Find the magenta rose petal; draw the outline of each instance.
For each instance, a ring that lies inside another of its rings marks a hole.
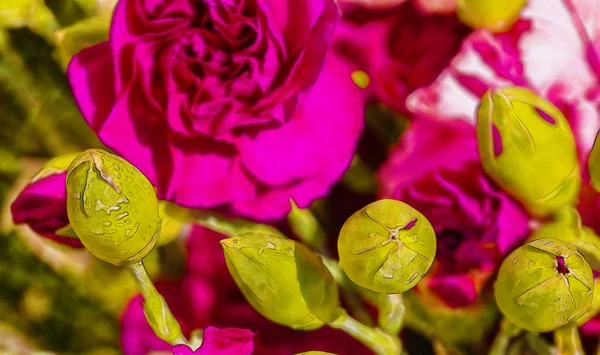
[[[74,56],[67,69],[67,73],[76,102],[86,122],[95,130],[99,129],[108,115],[116,99],[114,92],[114,67],[108,42],[106,42],[87,48],[83,50]]]
[[[220,329],[213,327],[209,327],[204,330],[203,338],[203,342],[200,348],[194,352],[194,354],[205,355],[227,355],[231,354],[248,355],[252,354],[253,348],[254,348],[252,340],[254,333],[248,330],[243,329],[231,328]]]
[[[268,185],[282,185],[303,177],[314,175],[334,165],[343,165],[342,170],[346,168],[357,143],[363,124],[363,98],[361,90],[351,81],[349,69],[331,55],[318,80],[306,95],[288,124],[278,129],[262,131],[255,136],[244,135],[237,141],[243,163],[258,180]],[[336,95],[330,95],[333,90]]]
[[[65,181],[66,177],[66,173],[52,175],[31,183],[23,190],[11,205],[11,213],[15,224],[25,223],[33,230],[37,233],[45,237],[72,247],[84,247],[78,239],[60,236],[56,234],[58,230],[69,225],[66,202],[67,197]]]
[[[445,301],[448,306],[455,308],[467,306],[474,303],[478,297],[478,293],[473,280],[466,275],[436,275],[436,277],[432,278],[428,285],[428,287],[442,299]]]

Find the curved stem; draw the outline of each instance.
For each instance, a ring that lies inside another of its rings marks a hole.
[[[388,334],[382,331],[381,329],[369,327],[357,321],[348,315],[344,310],[343,314],[337,319],[329,324],[332,328],[339,329],[343,331],[359,341],[366,346],[379,355],[399,355],[402,351],[402,346],[399,338]]]
[[[585,354],[583,350],[577,327],[576,325],[569,324],[565,326],[555,330],[554,335],[555,344],[557,348],[557,355],[583,355]]]
[[[489,355],[502,355],[506,354],[509,345],[511,340],[522,332],[522,329],[517,327],[507,319],[503,318],[501,322],[499,331],[494,341],[490,350]]]
[[[134,278],[137,282],[143,296],[144,300],[142,304],[144,313],[147,321],[157,336],[162,340],[172,345],[183,344],[187,343],[183,335],[179,324],[171,312],[166,302],[157,290],[151,280],[146,270],[142,261],[128,265]]]
[[[380,299],[378,303],[379,307],[378,322],[379,326],[387,333],[396,336],[400,333],[404,322],[404,317],[406,309],[402,294],[379,294]]]

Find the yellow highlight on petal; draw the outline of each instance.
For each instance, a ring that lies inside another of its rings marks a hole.
[[[351,77],[353,82],[360,88],[362,89],[366,89],[370,84],[370,78],[368,74],[364,71],[360,70],[356,70],[351,73]]]

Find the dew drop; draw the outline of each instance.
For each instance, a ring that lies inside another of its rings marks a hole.
[[[528,264],[529,267],[533,267],[535,263],[533,260],[530,260]]]
[[[131,219],[128,218],[124,220],[124,223],[127,225],[131,223]]]
[[[259,249],[259,250],[258,254],[261,255],[263,254],[264,250],[263,249]]]
[[[107,221],[102,224],[107,227],[110,226],[111,226],[111,222],[109,221]]]
[[[98,235],[103,235],[105,233],[104,229],[100,228],[93,228],[91,230],[90,228],[90,232],[93,234]]]
[[[234,243],[238,243],[238,239],[234,239],[233,242]]]
[[[387,279],[391,279],[393,278],[393,274],[389,273],[387,273],[382,270],[381,272],[380,270],[380,274],[383,275],[381,276]]]
[[[121,213],[117,215],[116,214],[116,219],[119,220],[120,220],[129,215],[129,213],[128,212],[125,212]]]
[[[276,249],[276,248],[275,244],[269,241],[268,240],[266,244],[269,249],[274,249],[272,250]]]
[[[408,259],[409,261],[413,261],[415,259],[415,255],[414,253],[410,253],[409,255],[408,253]]]
[[[517,257],[513,259],[512,265],[515,266],[518,260],[518,257]]]

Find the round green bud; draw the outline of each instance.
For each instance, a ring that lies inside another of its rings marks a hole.
[[[561,207],[576,202],[581,184],[581,179],[574,138],[568,122],[560,110],[528,89],[513,87],[490,90],[484,95],[478,113],[477,134],[482,165],[487,174],[500,186],[516,198],[533,214],[540,216],[547,216],[557,211]],[[495,138],[494,129],[498,130]]]
[[[338,249],[341,267],[350,279],[359,286],[380,293],[402,293],[415,286],[424,276],[431,266],[435,256],[436,248],[436,240],[434,231],[428,220],[419,212],[410,206],[400,201],[388,199],[383,199],[370,204],[353,214],[344,224],[340,232],[338,243]]]
[[[70,165],[67,174],[67,208],[70,224],[85,247],[95,256],[114,265],[136,262],[144,258],[154,247],[160,232],[161,222],[157,197],[154,188],[147,178],[134,166],[122,158],[101,150],[91,149],[80,154]]]
[[[467,25],[473,28],[482,28],[494,32],[500,32],[508,30],[518,19],[521,8],[525,5],[526,0],[505,0],[501,1],[495,0],[458,0],[457,7],[457,14],[460,20]]]
[[[509,320],[519,327],[534,332],[544,332],[553,330],[575,321],[583,316],[592,303],[593,285],[592,271],[589,264],[573,245],[554,239],[540,239],[529,243],[513,251],[504,261],[499,271],[497,280],[494,286],[495,296],[499,308]]]
[[[588,166],[591,180],[591,184],[596,190],[600,192],[600,142],[599,144],[600,131],[596,137],[590,156],[589,154]]]
[[[575,208],[567,213],[572,213],[568,220],[559,220],[544,224],[531,235],[530,240],[545,239],[557,239],[566,243],[574,245],[594,270],[600,270],[600,238],[592,228],[582,225],[581,219]]]
[[[295,329],[306,330],[316,329],[338,318],[340,309],[338,291],[334,280],[319,257],[300,243],[274,235],[259,233],[243,233],[221,241],[229,271],[249,303],[261,314],[272,321]]]

